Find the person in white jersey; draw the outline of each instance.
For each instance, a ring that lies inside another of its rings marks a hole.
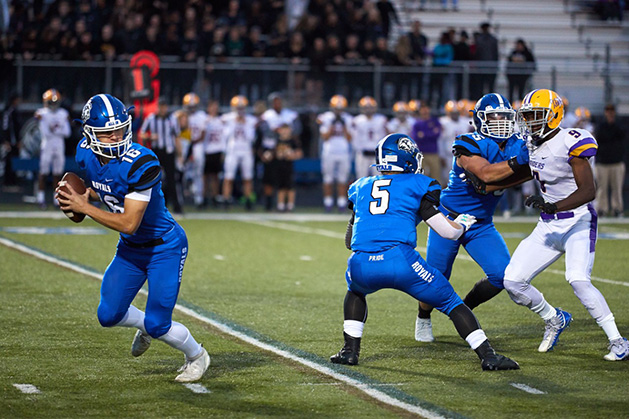
[[[463,134],[469,133],[474,129],[470,123],[470,119],[462,117],[464,111],[468,105],[466,100],[457,101],[449,100],[444,106],[445,115],[439,118],[442,129],[441,134],[438,140],[438,153],[442,161],[442,178],[447,180],[451,166],[451,162],[453,157],[452,150],[452,146],[454,139]],[[473,109],[473,104],[469,109]]]
[[[188,157],[188,168],[187,166],[188,175],[192,182],[192,192],[195,205],[200,208],[203,204],[204,189],[204,182],[205,146],[204,142],[207,119],[207,114],[204,110],[199,109],[200,99],[196,94],[191,92],[184,95],[182,103],[184,111],[188,114],[188,127],[190,132],[191,150]]]
[[[330,100],[330,110],[321,114],[317,117],[322,144],[321,161],[321,169],[323,181],[323,199],[326,212],[332,211],[334,204],[334,185],[336,181],[336,204],[340,212],[347,209],[347,189],[351,167],[351,149],[350,145],[351,137],[349,129],[351,125],[352,117],[345,110],[348,104],[347,99],[341,95],[334,95]]]
[[[375,161],[375,150],[379,140],[387,135],[387,128],[386,130],[387,119],[383,114],[376,113],[377,103],[373,97],[369,96],[363,96],[359,102],[360,114],[353,118],[350,133],[352,137],[352,146],[355,154],[354,167],[356,178],[377,175],[376,169],[372,166]]]
[[[571,314],[548,303],[540,291],[531,285],[531,281],[541,272],[565,254],[566,271],[565,275],[575,294],[608,337],[610,351],[603,359],[610,361],[629,360],[629,343],[619,332],[613,315],[604,297],[591,282],[591,273],[594,261],[597,235],[597,215],[592,204],[596,190],[590,159],[597,155],[597,142],[589,131],[578,128],[560,128],[565,110],[560,96],[552,90],[538,89],[526,95],[518,112],[518,116],[522,131],[529,135],[530,158],[529,165],[533,176],[539,183],[541,194],[528,197],[525,204],[542,211],[534,231],[518,245],[504,274],[504,285],[513,301],[528,308],[542,317],[546,324],[544,337],[537,351],[548,352],[554,348],[560,335],[569,325],[572,319]]]
[[[253,145],[255,141],[255,133],[257,118],[246,113],[248,102],[247,98],[239,95],[232,98],[230,102],[232,112],[223,115],[222,120],[224,124],[223,134],[226,140],[226,145],[224,167],[223,198],[225,205],[230,206],[232,202],[233,185],[237,170],[239,169],[243,184],[243,193],[245,200],[245,205],[248,210],[253,208],[254,201],[253,188],[254,160]]]
[[[217,206],[222,202],[222,198],[220,194],[220,186],[219,175],[223,167],[223,160],[225,148],[225,141],[223,133],[224,125],[219,113],[219,103],[215,99],[209,102],[207,109],[207,116],[203,142],[205,155],[204,160],[204,196],[203,205],[207,204],[208,199],[212,199],[212,205]]]
[[[61,99],[60,93],[55,89],[49,89],[42,94],[43,104],[43,108],[38,109],[35,113],[35,117],[39,122],[39,127],[41,135],[38,189],[36,198],[37,202],[42,209],[46,209],[45,192],[46,179],[52,173],[54,185],[56,185],[64,171],[65,163],[65,139],[70,136],[71,130],[68,111],[60,107]],[[53,205],[58,206],[57,198],[53,198]]]
[[[386,128],[389,133],[401,133],[410,136],[415,119],[409,115],[410,109],[407,103],[403,101],[399,101],[394,104],[392,109],[395,116],[387,122]]]

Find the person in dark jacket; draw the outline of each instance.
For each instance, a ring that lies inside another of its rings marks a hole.
[[[499,67],[498,62],[499,58],[498,41],[494,35],[490,33],[490,24],[486,22],[480,25],[481,32],[475,34],[475,55],[474,60],[478,62],[476,65],[477,72],[473,76],[470,85],[473,89],[470,96],[473,98],[479,98],[485,93],[494,91],[495,81]]]
[[[626,131],[616,120],[616,107],[612,104],[607,104],[605,108],[605,120],[596,126],[595,137],[598,143],[598,150],[595,163],[596,175],[598,186],[596,195],[597,211],[600,216],[611,215],[621,218],[624,209],[622,192],[625,175],[625,162],[624,164]]]
[[[518,39],[515,44],[514,48],[511,52],[508,58],[507,69],[507,76],[509,84],[509,99],[512,103],[516,100],[521,100],[524,96],[526,90],[526,84],[535,69],[535,60],[533,55],[523,39]],[[513,95],[517,89],[517,95]]]

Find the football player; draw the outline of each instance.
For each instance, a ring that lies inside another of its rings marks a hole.
[[[100,324],[105,327],[119,326],[137,328],[131,351],[133,356],[140,356],[149,348],[152,339],[158,339],[185,354],[185,363],[176,379],[179,383],[200,380],[211,362],[206,350],[194,338],[185,326],[172,320],[172,312],[177,300],[184,264],[189,251],[185,232],[176,222],[166,208],[161,186],[160,162],[152,151],[132,141],[131,118],[129,111],[120,100],[108,94],[99,94],[89,99],[82,111],[82,125],[84,136],[77,147],[76,160],[80,168],[86,172],[88,190],[81,196],[68,184],[67,192],[57,188],[56,192],[62,209],[88,215],[97,222],[121,233],[114,257],[104,274],[101,287],[101,298],[97,313]],[[130,304],[146,280],[149,288],[145,313]],[[109,212],[89,204],[88,199],[100,200],[108,208]]]
[[[422,155],[413,140],[407,135],[394,133],[387,136],[378,142],[376,150],[376,167],[380,175],[360,178],[350,186],[348,195],[352,212],[345,238],[346,246],[353,252],[349,258],[345,277],[348,288],[344,302],[344,335],[345,344],[339,352],[331,357],[331,362],[350,365],[358,365],[362,334],[367,316],[366,296],[383,288],[393,288],[406,293],[419,300],[427,301],[451,318],[458,333],[480,357],[482,370],[507,370],[520,368],[515,361],[495,353],[472,311],[466,306],[443,275],[425,261],[415,249],[417,242],[416,225],[423,220],[446,239],[455,240],[463,235],[475,222],[475,218],[467,214],[460,214],[453,220],[449,220],[437,209],[441,189],[437,181],[422,174]]]
[[[203,204],[204,190],[204,182],[205,146],[204,140],[207,121],[207,115],[205,111],[199,108],[200,100],[198,96],[194,93],[188,93],[183,98],[183,108],[188,116],[188,127],[190,131],[191,150],[189,158],[189,176],[192,181],[192,188],[194,203],[200,208]]]
[[[333,188],[336,181],[336,202],[339,212],[347,209],[347,186],[351,165],[351,149],[350,145],[351,137],[349,130],[352,122],[352,116],[345,112],[347,106],[347,99],[341,95],[334,95],[330,100],[330,110],[318,116],[317,121],[322,142],[321,163],[321,168],[323,180],[323,199],[326,212],[330,212],[334,205],[334,195]]]
[[[504,272],[510,257],[506,243],[494,226],[492,218],[497,205],[502,196],[502,191],[488,194],[478,193],[470,182],[461,177],[466,171],[486,182],[499,180],[515,174],[530,178],[528,167],[528,150],[525,142],[519,134],[514,134],[515,113],[506,98],[496,93],[484,95],[476,104],[473,111],[473,122],[476,132],[457,136],[452,146],[454,157],[447,187],[442,191],[439,209],[445,216],[454,219],[460,214],[468,213],[476,217],[478,222],[456,240],[446,240],[431,229],[428,234],[427,253],[427,262],[449,279],[452,271],[452,267],[460,246],[464,247],[471,257],[480,265],[486,276],[476,284],[463,300],[471,310],[495,296],[504,288],[503,283]],[[430,316],[432,309],[429,304],[420,303],[418,316],[416,320],[415,339],[422,342],[430,342],[434,340]]]
[[[68,110],[60,107],[61,101],[61,94],[55,89],[49,89],[42,95],[43,103],[43,108],[38,109],[35,113],[35,118],[38,119],[41,136],[39,170],[37,202],[42,209],[46,209],[45,192],[46,178],[52,173],[54,185],[58,183],[60,176],[63,174],[65,165],[65,139],[69,137],[71,133]],[[53,199],[54,206],[58,205],[57,199]]]
[[[575,294],[608,337],[610,351],[603,359],[610,361],[629,360],[629,343],[619,332],[614,317],[604,297],[591,282],[591,271],[594,263],[597,232],[597,215],[592,204],[596,190],[593,172],[589,159],[595,157],[598,146],[592,134],[583,128],[560,128],[564,113],[564,107],[560,96],[552,90],[539,89],[531,92],[525,97],[518,113],[520,123],[529,136],[531,152],[529,165],[534,178],[539,182],[541,194],[528,197],[525,204],[541,211],[537,225],[531,234],[519,244],[505,272],[504,285],[513,301],[528,308],[539,315],[546,323],[544,337],[538,349],[542,353],[553,350],[561,333],[568,327],[572,319],[571,314],[549,304],[541,293],[531,283],[536,276],[565,254],[566,271],[565,276]]]
[[[257,118],[245,112],[249,102],[245,96],[235,96],[229,101],[233,112],[223,115],[222,119],[224,126],[223,134],[226,141],[224,168],[223,201],[228,207],[232,202],[233,183],[238,169],[240,169],[241,176],[243,183],[243,193],[245,200],[246,209],[251,210],[254,204],[253,186],[254,160],[253,145],[255,141],[255,134]]]
[[[376,113],[377,103],[373,97],[365,96],[359,100],[359,106],[361,113],[353,118],[350,133],[352,137],[352,146],[355,154],[354,167],[356,178],[362,177],[375,174],[376,172],[372,165],[375,157],[374,150],[379,140],[387,134],[386,127],[387,119],[383,114]]]
[[[591,122],[591,113],[588,108],[581,106],[583,107],[579,107],[575,110],[575,114],[578,119],[573,127],[583,129],[589,132],[594,132],[594,127]]]
[[[214,100],[209,102],[207,109],[207,117],[204,132],[204,150],[205,154],[204,161],[204,185],[205,189],[204,196],[204,205],[210,196],[214,206],[218,206],[222,201],[220,193],[219,174],[222,170],[223,166],[223,158],[225,147],[225,142],[223,134],[224,127],[223,122],[219,114],[219,102]]]
[[[471,125],[468,118],[462,118],[467,103],[462,100],[457,102],[450,100],[444,106],[445,115],[439,119],[442,129],[439,139],[438,146],[438,153],[442,160],[442,179],[448,179],[449,167],[452,157],[452,143],[457,136],[470,132]]]
[[[394,104],[393,109],[395,116],[390,120],[388,122],[386,126],[388,133],[402,133],[410,136],[411,132],[415,119],[409,115],[410,109],[407,103],[403,101],[399,101]]]

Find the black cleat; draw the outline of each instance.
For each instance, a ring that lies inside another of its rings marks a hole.
[[[358,365],[358,361],[360,349],[360,344],[361,338],[355,338],[348,335],[344,332],[345,345],[338,353],[330,357],[330,361],[335,364],[354,365]]]
[[[513,370],[520,369],[519,364],[515,361],[509,358],[498,354],[494,353],[487,356],[482,360],[481,364],[483,371]]]

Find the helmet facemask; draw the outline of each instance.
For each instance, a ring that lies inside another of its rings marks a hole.
[[[554,116],[549,108],[541,107],[523,107],[518,112],[518,123],[520,130],[530,136],[534,145],[538,145],[542,143],[547,136],[555,130],[548,127],[549,118],[553,120]]]
[[[106,158],[115,158],[123,156],[129,149],[132,143],[132,131],[131,127],[132,123],[132,118],[130,114],[125,122],[113,126],[105,127],[94,127],[86,124],[83,128],[83,132],[86,138],[88,139],[91,150],[96,154]],[[98,135],[118,130],[123,130],[122,135],[122,140],[117,142],[103,142],[98,139]]]
[[[512,109],[501,110],[477,111],[477,117],[481,122],[481,126],[479,132],[484,135],[497,139],[505,140],[511,137],[514,133],[515,113]]]

